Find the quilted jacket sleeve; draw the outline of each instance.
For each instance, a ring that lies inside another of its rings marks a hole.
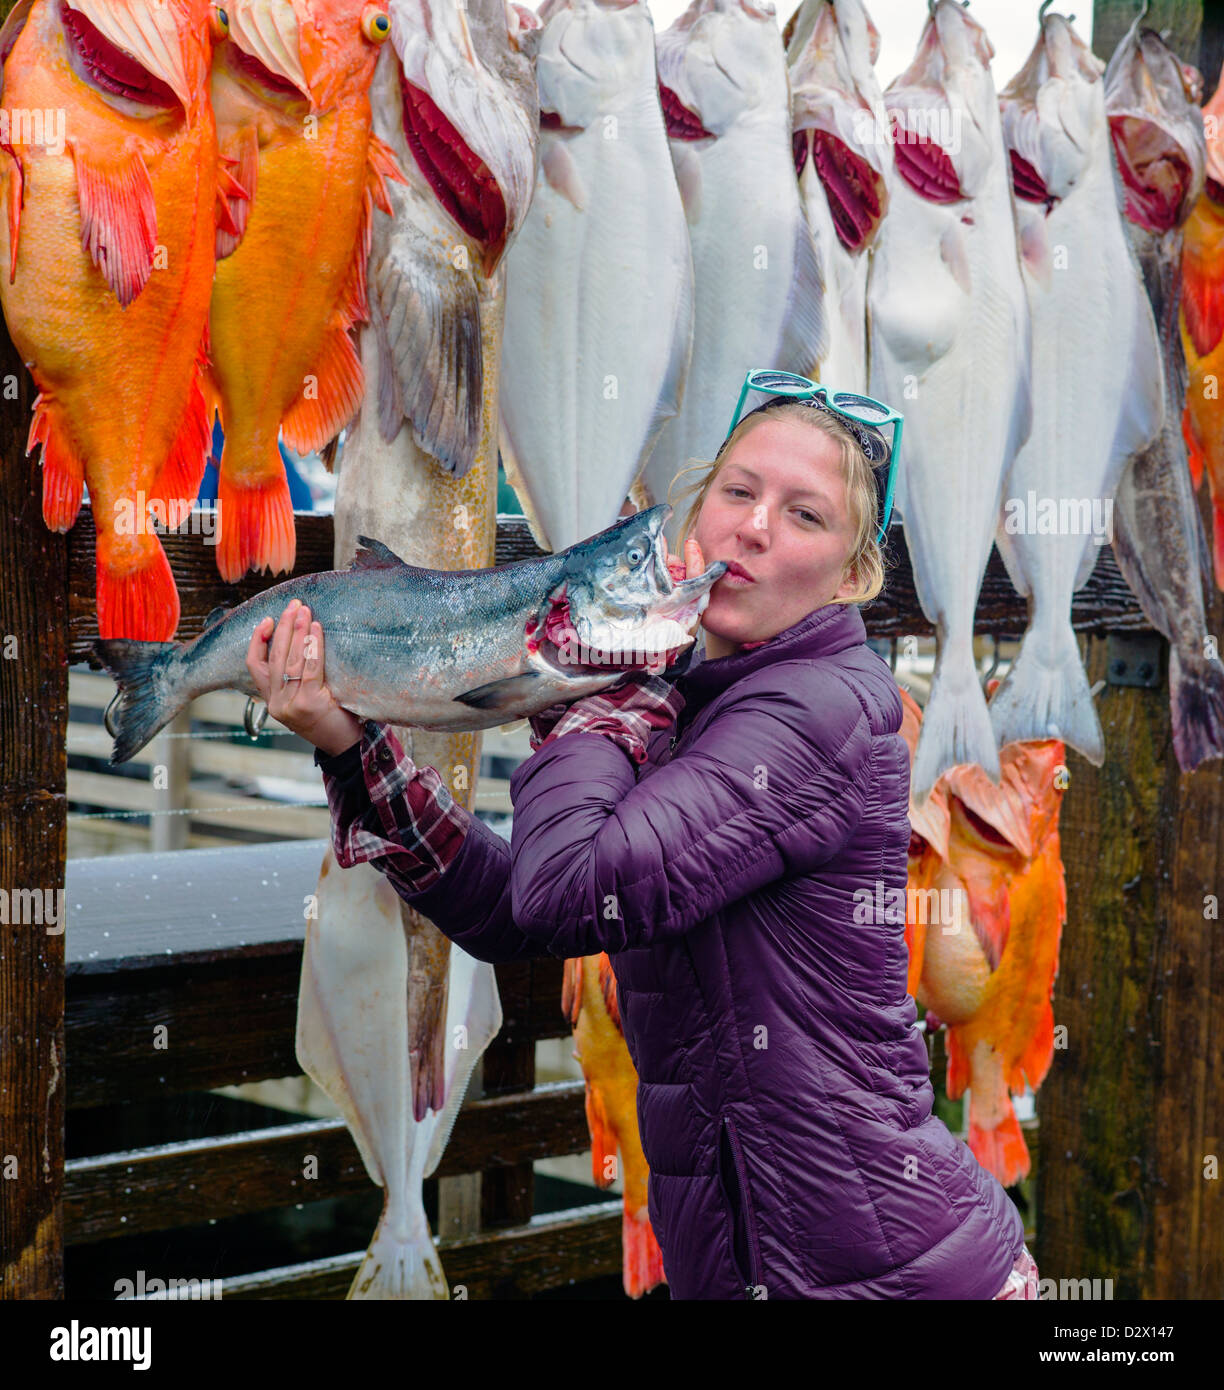
[[[621,749],[600,734],[572,733],[543,748],[512,775],[511,893],[514,923],[521,932],[545,943],[551,954],[573,956],[638,948],[682,934],[721,908],[776,880],[809,872],[830,861],[849,840],[863,814],[870,733],[865,713],[854,693],[839,680],[782,662],[736,684],[736,695],[673,760],[637,784],[635,766]]]

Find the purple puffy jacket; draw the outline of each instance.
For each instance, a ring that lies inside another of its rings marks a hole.
[[[933,1113],[928,1058],[906,983],[904,924],[894,909],[863,926],[853,920],[857,889],[887,904],[907,880],[909,757],[901,734],[902,704],[888,665],[866,646],[863,620],[854,606],[831,603],[758,647],[691,666],[675,683],[687,699],[675,730],[655,733],[640,769],[614,742],[596,733],[570,733],[541,748],[514,772],[512,848],[477,821],[439,884],[406,899],[471,954],[483,960],[610,953],[625,1035],[637,1071],[640,1137],[650,1169],[649,1212],[673,1298],[994,1298],[1023,1248],[1023,1221],[1001,1186]]]

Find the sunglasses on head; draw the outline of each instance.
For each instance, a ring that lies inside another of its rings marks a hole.
[[[797,374],[769,369],[754,369],[747,372],[727,435],[727,439],[744,417],[788,400],[803,403],[839,418],[853,433],[874,471],[877,465],[888,461],[888,470],[881,503],[882,520],[876,543],[884,543],[892,512],[897,460],[899,456],[904,416],[876,399],[858,393],[835,390]],[[750,391],[769,398],[745,412],[743,408]],[[891,445],[884,438],[880,428],[890,424],[894,427]],[[875,473],[878,493],[880,489],[879,473]]]

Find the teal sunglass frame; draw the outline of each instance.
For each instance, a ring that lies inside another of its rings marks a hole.
[[[876,540],[883,545],[892,514],[897,462],[900,454],[904,416],[884,403],[859,392],[840,391],[797,374],[773,369],[753,369],[746,374],[727,435],[728,439],[741,419],[741,412],[749,391],[796,400],[812,400],[815,406],[856,425],[865,425],[878,432],[884,425],[893,424],[893,437],[889,446],[888,469],[881,524]],[[854,411],[853,402],[861,402],[884,414],[867,414]]]

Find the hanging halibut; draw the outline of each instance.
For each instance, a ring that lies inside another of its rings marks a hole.
[[[1211,559],[1189,471],[1178,403],[1184,399],[1188,376],[1179,323],[1183,227],[1204,186],[1206,154],[1199,100],[1202,76],[1182,65],[1154,30],[1140,29],[1138,19],[1114,53],[1105,76],[1106,102],[1126,206],[1128,234],[1137,255],[1160,336],[1168,406],[1159,439],[1127,461],[1115,497],[1113,549],[1120,569],[1152,625],[1170,641],[1169,692],[1175,754],[1183,771],[1190,771],[1205,759],[1224,756],[1224,669],[1218,657],[1205,654],[1208,629],[1203,587],[1212,590]]]
[[[896,171],[889,209],[874,252],[869,292],[871,393],[906,413],[905,453],[895,486],[919,602],[938,633],[938,655],[912,772],[915,797],[924,799],[942,771],[958,763],[978,763],[996,782],[1000,774],[998,752],[972,652],[974,615],[1008,469],[1029,429],[1030,320],[1019,266],[1009,177],[990,62],[994,51],[979,24],[954,0],[939,0],[925,25],[914,62],[884,93],[893,128]]]
[[[1033,428],[1007,479],[1005,509],[995,538],[1014,585],[1029,601],[1029,626],[1018,655],[990,704],[990,714],[999,743],[1058,737],[1098,766],[1104,759],[1103,737],[1071,619],[1072,594],[1086,582],[1111,531],[1112,500],[1126,461],[1157,438],[1164,418],[1164,378],[1159,339],[1139,269],[1127,237],[1114,177],[1110,130],[1105,107],[1103,65],[1061,15],[1046,14],[1032,55],[1001,96],[1003,127],[1014,170],[1024,274],[1033,314]]]
[[[668,146],[656,81],[654,29],[644,0],[545,0],[536,66],[541,116],[539,173],[529,215],[507,259],[506,311],[501,402],[503,464],[542,547],[559,551],[612,525],[663,424],[680,409],[692,338],[693,276],[687,225]]]
[[[823,281],[795,176],[787,67],[773,5],[767,0],[696,0],[656,42],[662,106],[689,225],[696,289],[693,350],[681,411],[665,425],[642,474],[654,502],[666,501],[675,475],[693,459],[711,460],[723,441],[746,371],[770,367],[812,376],[827,351]],[[669,543],[676,544],[684,508],[678,506],[667,531]]]
[[[825,284],[829,346],[820,368],[821,380],[837,388],[861,393],[868,390],[866,299],[870,253],[888,206],[888,181],[892,164],[891,133],[883,100],[873,68],[879,49],[879,34],[859,0],[806,0],[797,12],[788,48],[792,97],[794,161]]]

